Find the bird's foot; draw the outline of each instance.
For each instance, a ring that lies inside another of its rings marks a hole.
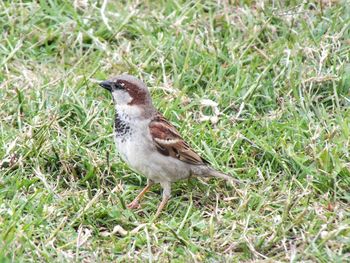
[[[136,200],[133,201],[127,205],[127,208],[132,209],[137,209],[141,208],[141,207],[138,201]]]

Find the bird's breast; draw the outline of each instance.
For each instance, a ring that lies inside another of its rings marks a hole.
[[[150,138],[148,126],[149,121],[143,120],[127,120],[124,118],[119,117],[118,120],[116,116],[115,127],[115,140],[118,152],[119,152],[123,160],[131,166],[132,168],[137,169],[136,165],[137,166],[141,166],[150,149]]]

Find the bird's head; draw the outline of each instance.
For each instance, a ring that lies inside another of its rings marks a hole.
[[[151,97],[147,87],[143,82],[135,77],[128,75],[119,75],[109,80],[100,82],[99,85],[104,88],[111,92],[114,101],[116,105],[123,106],[132,106],[149,107],[153,107]]]

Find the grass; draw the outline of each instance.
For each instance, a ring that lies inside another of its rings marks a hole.
[[[350,1],[344,1],[234,1],[230,4],[225,1],[146,1],[142,2],[98,1],[4,1],[0,2],[1,37],[0,42],[0,161],[0,262],[101,262],[158,261],[163,262],[270,261],[339,262],[348,261],[350,254],[350,158],[349,153],[350,119]],[[150,223],[161,197],[160,186],[155,186],[142,202],[142,209],[129,212],[125,207],[145,185],[145,178],[131,171],[117,156],[112,137],[113,109],[110,95],[98,87],[96,82],[124,72],[141,77],[150,87],[155,104],[176,126],[197,151],[217,168],[252,183],[234,188],[219,180],[206,181],[193,179],[174,184],[172,198],[158,222]]]

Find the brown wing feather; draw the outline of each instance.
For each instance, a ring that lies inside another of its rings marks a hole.
[[[190,164],[204,164],[208,162],[199,156],[181,137],[179,133],[173,125],[168,121],[159,113],[153,118],[153,119],[149,125],[150,132],[153,139],[159,152],[164,155],[173,157]]]

